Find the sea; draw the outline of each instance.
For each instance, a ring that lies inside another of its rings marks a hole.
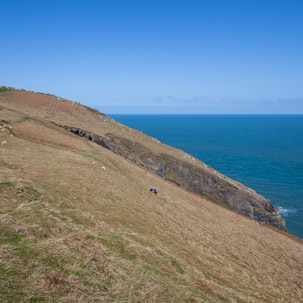
[[[163,115],[124,115],[110,115],[110,117],[119,122],[153,137],[166,144],[185,151],[227,176],[253,189],[258,193],[271,200],[273,206],[280,208],[279,215],[285,218],[287,230],[299,238],[303,238],[303,115]]]

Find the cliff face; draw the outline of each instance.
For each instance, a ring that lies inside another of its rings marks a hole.
[[[186,162],[164,153],[156,154],[142,144],[123,137],[118,137],[110,133],[108,133],[103,137],[87,131],[73,127],[67,126],[60,126],[65,129],[79,136],[83,137],[104,147],[136,163],[145,167],[169,181],[192,192],[207,198],[232,210],[256,220],[273,226],[282,230],[286,230],[285,224],[285,220],[277,215],[275,210],[270,201],[257,193],[241,184],[230,179],[212,169],[204,164],[204,167],[199,166]],[[199,160],[191,158],[194,162]],[[191,156],[185,154],[186,158]]]

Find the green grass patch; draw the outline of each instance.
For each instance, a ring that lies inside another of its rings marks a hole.
[[[3,182],[1,183],[0,184],[0,192],[1,192],[6,189],[9,188],[14,187],[14,183],[10,182]]]
[[[101,242],[110,249],[110,250],[119,254],[124,254],[125,252],[125,247],[122,238],[118,235],[101,235]]]
[[[14,246],[16,250],[16,251],[22,260],[26,261],[30,260],[34,258],[38,255],[37,251],[31,247],[30,243],[28,243],[26,235],[22,233],[17,232],[9,228],[8,226],[1,224],[0,227],[0,243],[4,244],[8,244]]]
[[[221,201],[216,202],[216,203],[221,205],[226,208],[232,210],[237,211],[237,209],[234,205],[232,208],[232,206],[228,204],[228,202],[224,199],[225,200]]]
[[[23,260],[26,263],[28,263],[39,256],[39,251],[36,250],[29,245],[29,243],[26,243],[23,238],[22,240],[24,241],[20,241],[19,245],[17,246],[17,250],[19,254],[19,255]]]
[[[125,246],[125,241],[121,236],[114,234],[107,235],[103,234],[99,234],[102,244],[109,248],[110,250],[111,251],[115,253],[124,258],[132,261],[137,259],[137,255],[135,253]]]
[[[166,172],[164,176],[164,177],[166,180],[170,180],[179,181],[180,179],[178,176],[172,173]]]
[[[131,260],[136,260],[137,259],[137,255],[133,253],[132,253],[128,255],[128,259]]]
[[[21,276],[23,275],[22,271],[16,269],[12,269],[4,267],[4,265],[0,265],[0,277],[4,278],[8,278],[18,276],[22,277]]]
[[[8,268],[2,265],[0,265],[0,301],[3,302],[21,302],[22,298],[25,294],[23,291],[24,286],[22,285],[23,273],[21,270],[14,269]]]
[[[25,236],[9,229],[5,226],[1,225],[0,228],[0,243],[5,244],[9,244],[15,246],[19,245],[19,244]]]
[[[38,296],[34,296],[28,300],[30,301],[28,302],[33,303],[44,302],[45,300],[45,298]]]
[[[25,236],[18,233],[12,230],[6,226],[1,224],[0,227],[0,244],[10,245],[14,248],[12,253],[7,259],[5,264],[0,264],[0,302],[22,302],[22,297],[23,299],[25,294],[23,290],[25,286],[24,275],[23,269],[25,268],[23,261],[23,257],[21,253],[19,253],[19,247],[23,245],[23,243]]]
[[[60,256],[47,255],[46,257],[42,258],[42,260],[41,261],[46,265],[54,269],[58,270],[58,269],[62,272],[66,271],[65,270],[66,265],[70,263],[68,260]]]
[[[4,244],[8,244],[14,246],[16,252],[21,259],[26,263],[34,258],[38,256],[38,251],[31,247],[30,242],[29,244],[25,235],[17,232],[2,224],[0,226],[0,243]]]
[[[0,93],[6,92],[11,90],[10,89],[4,88],[0,88]]]
[[[8,130],[11,135],[16,136],[16,133],[12,130],[14,129],[10,129],[12,128],[6,126],[7,131]]]
[[[171,260],[171,266],[173,266],[176,270],[178,273],[183,274],[184,274],[184,271],[181,266],[178,262],[179,261],[173,260]]]
[[[13,287],[12,288],[10,284],[5,290],[1,290],[0,288],[0,296],[1,300],[2,298],[6,300],[7,301],[0,301],[2,302],[15,303],[20,302],[24,302],[23,299],[25,295],[26,294],[18,289],[20,288]]]

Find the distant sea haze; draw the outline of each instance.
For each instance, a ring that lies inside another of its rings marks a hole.
[[[303,238],[303,115],[110,115],[113,119],[128,126],[139,130],[146,134],[154,137],[166,144],[181,149],[194,156],[225,175],[244,184],[270,200],[274,206],[281,208],[279,215],[285,218],[287,230],[298,237]]]

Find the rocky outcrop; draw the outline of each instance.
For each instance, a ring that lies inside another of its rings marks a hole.
[[[119,137],[109,134],[104,137],[73,127],[57,125],[64,128],[64,129],[98,144],[132,161],[137,164],[145,167],[171,182],[192,192],[200,195],[239,213],[256,220],[286,231],[285,220],[277,215],[275,210],[270,201],[257,193],[241,184],[230,179],[206,166],[196,165],[176,158],[164,153],[157,155],[151,152],[148,148],[137,142],[123,137]]]

